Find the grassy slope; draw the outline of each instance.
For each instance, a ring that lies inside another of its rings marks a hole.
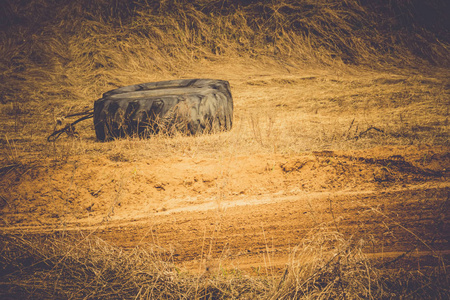
[[[337,65],[341,62],[374,66],[386,65],[421,66],[428,63],[448,66],[448,33],[443,24],[433,20],[445,20],[445,5],[445,1],[428,1],[430,11],[425,19],[418,17],[424,8],[406,4],[402,1],[383,1],[376,5],[363,5],[358,1],[275,1],[265,4],[258,1],[198,1],[192,4],[188,1],[114,1],[110,0],[66,2],[65,1],[7,1],[0,33],[1,102],[36,100],[36,101],[94,99],[104,91],[115,87],[154,79],[161,76],[180,76],[185,68],[202,61],[226,57],[251,59],[257,61],[273,60],[292,65]]]

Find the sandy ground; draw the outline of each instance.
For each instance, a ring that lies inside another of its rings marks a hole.
[[[189,158],[148,160],[132,164],[99,157],[95,160],[77,159],[61,166],[47,165],[11,169],[5,176],[12,182],[17,182],[9,199],[16,195],[14,206],[4,199],[2,205],[2,231],[12,233],[90,232],[116,245],[129,249],[138,246],[146,247],[188,268],[235,267],[275,266],[280,267],[287,263],[292,249],[305,242],[313,232],[337,232],[348,238],[365,241],[365,252],[387,258],[403,251],[411,251],[410,255],[427,255],[448,254],[448,211],[450,155],[445,147],[384,147],[355,151],[321,151],[286,157],[278,155],[239,156],[221,160],[214,158],[195,160]]]
[[[102,144],[94,141],[89,126],[81,140],[53,146],[21,136],[2,143],[9,155],[1,166],[0,231],[4,234],[63,234],[78,232],[96,235],[115,245],[128,249],[143,247],[180,266],[199,271],[236,267],[256,272],[281,269],[289,260],[295,247],[305,245],[314,234],[341,234],[344,238],[363,243],[363,249],[370,257],[391,259],[405,252],[416,266],[442,263],[435,258],[442,254],[447,265],[450,250],[448,224],[450,152],[447,146],[432,145],[415,141],[434,129],[433,139],[448,137],[445,111],[447,100],[439,79],[425,79],[416,75],[407,77],[386,75],[346,76],[304,72],[296,75],[268,75],[263,72],[256,74],[250,69],[242,75],[223,68],[232,85],[235,102],[236,123],[232,132],[204,138],[190,137],[164,140],[164,153],[157,153],[152,142],[135,140]],[[379,128],[390,129],[404,132],[389,145],[377,146],[377,130],[366,144],[361,143],[364,123]],[[4,126],[14,127],[14,119]],[[404,139],[410,139],[412,145],[405,145]],[[189,77],[201,77],[193,72]],[[211,78],[218,74],[203,74]],[[351,146],[341,146],[351,140]],[[415,134],[408,135],[406,129]]]

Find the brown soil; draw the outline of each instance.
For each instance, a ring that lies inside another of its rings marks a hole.
[[[275,270],[287,263],[294,247],[303,244],[313,232],[339,232],[349,239],[364,240],[366,253],[375,257],[389,259],[406,252],[416,264],[425,264],[439,254],[449,255],[448,212],[450,156],[448,147],[412,146],[387,146],[363,150],[315,151],[294,155],[266,154],[194,159],[188,157],[147,159],[131,163],[118,157],[73,157],[69,163],[60,164],[50,161],[41,164],[19,165],[2,169],[4,181],[10,184],[6,197],[2,197],[2,232],[30,234],[82,232],[94,234],[114,244],[128,249],[138,246],[146,247],[186,268],[201,271],[218,267],[235,267],[257,271],[258,266],[270,271],[273,265]]]

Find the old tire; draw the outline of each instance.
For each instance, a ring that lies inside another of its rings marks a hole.
[[[184,79],[170,81],[154,82],[123,87],[104,93],[102,98],[94,102],[94,125],[97,138],[101,141],[130,136],[148,137],[153,134],[162,133],[170,134],[176,131],[190,135],[227,130],[231,129],[233,118],[233,103],[229,83],[223,80],[201,79]]]

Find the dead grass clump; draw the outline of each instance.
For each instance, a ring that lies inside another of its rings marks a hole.
[[[414,299],[430,298],[443,299],[448,295],[447,283],[448,279],[444,269],[439,268],[430,272],[408,271],[401,268],[391,270],[374,265],[361,250],[366,242],[362,240],[356,241],[351,238],[345,239],[343,235],[335,232],[314,233],[308,242],[298,246],[292,251],[290,259],[283,275],[270,293],[268,299],[387,299],[404,297]]]
[[[238,298],[243,294],[250,298],[262,292],[261,288],[254,279],[242,276],[236,278],[206,277],[189,276],[183,273],[165,258],[151,250],[147,251],[140,248],[127,251],[112,246],[97,238],[92,237],[37,237],[25,238],[17,236],[1,236],[2,242],[0,272],[1,283],[0,294],[1,298],[34,299],[54,298],[73,299],[220,299]]]
[[[444,267],[431,270],[410,271],[399,268],[391,270],[373,264],[361,251],[365,241],[355,241],[335,232],[323,232],[319,232],[293,250],[283,276],[267,277],[263,275],[248,277],[240,271],[228,272],[221,270],[194,275],[179,269],[157,250],[137,248],[128,251],[112,246],[97,238],[90,236],[84,236],[23,237],[11,235],[1,237],[2,242],[0,272],[0,294],[4,299],[15,298],[28,299],[45,298],[96,299],[100,298],[117,299],[313,299],[387,299],[404,297],[414,299],[430,298],[441,299],[448,297],[448,280]]]

